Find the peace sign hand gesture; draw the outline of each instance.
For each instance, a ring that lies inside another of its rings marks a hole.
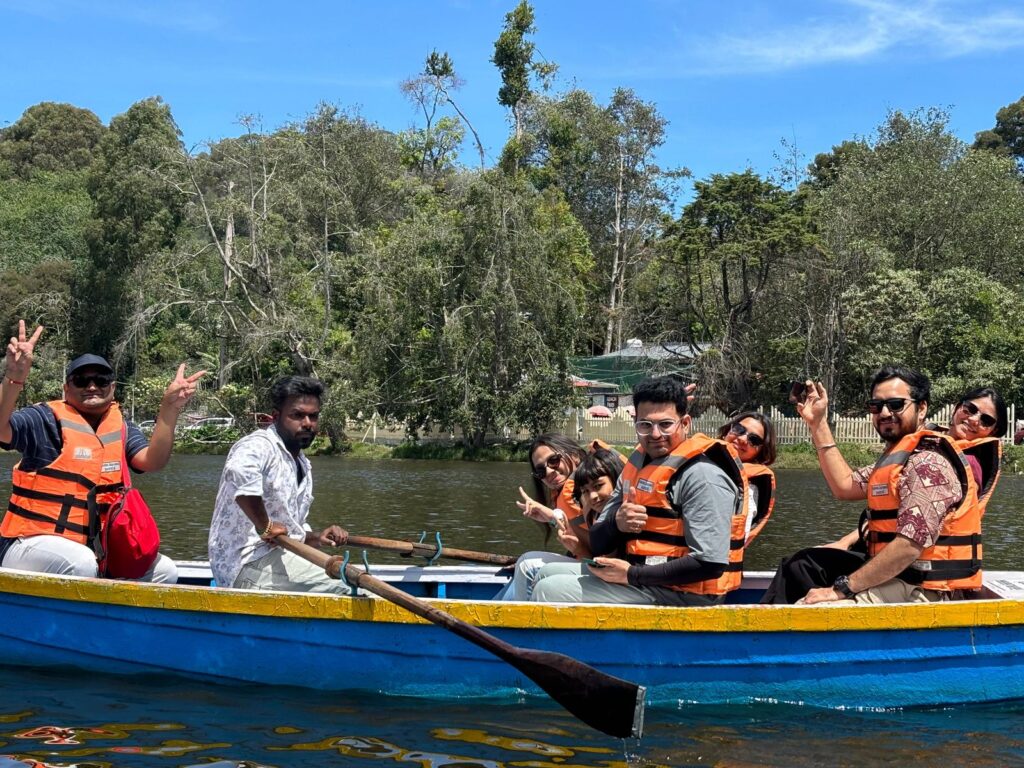
[[[175,418],[181,412],[198,389],[197,383],[207,372],[203,370],[186,377],[184,374],[186,365],[182,363],[179,367],[174,378],[165,391],[161,404],[161,409],[166,407],[174,411]]]
[[[26,328],[24,320],[19,320],[18,336],[10,338],[6,354],[6,377],[17,383],[24,383],[31,368],[34,348],[44,329],[41,325],[37,327],[30,338],[26,339]]]

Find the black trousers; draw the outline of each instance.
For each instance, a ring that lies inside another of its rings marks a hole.
[[[781,561],[776,574],[760,602],[764,604],[792,604],[805,596],[810,589],[831,586],[837,577],[851,574],[862,566],[868,557],[860,552],[824,547],[814,547],[801,550]]]

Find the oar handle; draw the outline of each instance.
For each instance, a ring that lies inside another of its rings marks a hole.
[[[425,542],[416,542],[352,535],[347,538],[347,544],[352,546],[394,552],[405,555],[415,555],[430,558],[438,554],[438,548],[436,544]],[[451,559],[489,564],[505,567],[516,564],[516,556],[504,555],[445,547],[441,547],[439,556]]]

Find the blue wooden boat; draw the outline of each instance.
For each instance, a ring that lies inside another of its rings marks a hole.
[[[829,707],[903,707],[1024,698],[1024,573],[988,571],[981,599],[952,603],[875,606],[762,606],[753,604],[771,574],[748,574],[733,604],[712,608],[685,608],[503,603],[491,600],[506,579],[491,566],[378,566],[373,575],[515,645],[565,653],[606,672],[647,687],[648,703],[661,704],[778,701]],[[539,690],[512,667],[470,643],[383,600],[369,597],[250,592],[209,586],[210,572],[204,563],[181,563],[182,583],[169,586],[36,574],[0,568],[0,658],[6,664],[36,666],[63,665],[119,674],[160,673],[214,680],[290,685],[329,690],[366,689],[393,694],[439,697],[501,696]]]

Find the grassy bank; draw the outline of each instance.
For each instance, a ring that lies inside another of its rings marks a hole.
[[[380,458],[461,461],[528,461],[525,444],[514,444],[489,446],[477,452],[462,446],[450,446],[435,444],[404,444],[394,447],[353,443],[350,450],[343,455],[358,458]],[[817,453],[810,443],[779,446],[777,457],[773,469],[815,469],[819,467]],[[854,467],[867,466],[877,460],[882,446],[855,444],[840,444],[839,448],[847,463]],[[1024,472],[1024,446],[1009,446],[1004,449],[1003,471],[1013,473]],[[632,449],[633,445],[620,445],[614,447],[627,456]]]
[[[356,458],[382,458],[424,460],[524,462],[528,460],[525,444],[509,444],[489,446],[477,451],[460,445],[420,444],[407,443],[392,447],[354,443],[344,455]],[[816,453],[810,444],[804,445],[780,446],[774,467],[788,469],[818,467]],[[839,447],[850,465],[859,466],[871,463],[877,458],[879,450],[870,446],[844,444]],[[633,445],[619,445],[614,447],[626,456],[632,451]]]
[[[490,446],[477,450],[458,445],[424,444],[405,443],[394,447],[355,442],[349,444],[339,454],[345,457],[364,459],[394,459],[460,461],[527,462],[526,444],[505,444]],[[815,449],[808,443],[779,446],[774,469],[817,469],[819,465]],[[857,444],[840,444],[839,448],[847,462],[854,468],[872,464],[879,455],[880,447]],[[227,453],[233,443],[186,441],[176,442],[174,452],[180,454],[222,455]],[[1024,473],[1024,446],[1009,446],[1004,449],[1003,472]],[[318,438],[307,452],[308,455],[339,455],[324,438]],[[614,446],[626,456],[632,449],[633,445]]]

